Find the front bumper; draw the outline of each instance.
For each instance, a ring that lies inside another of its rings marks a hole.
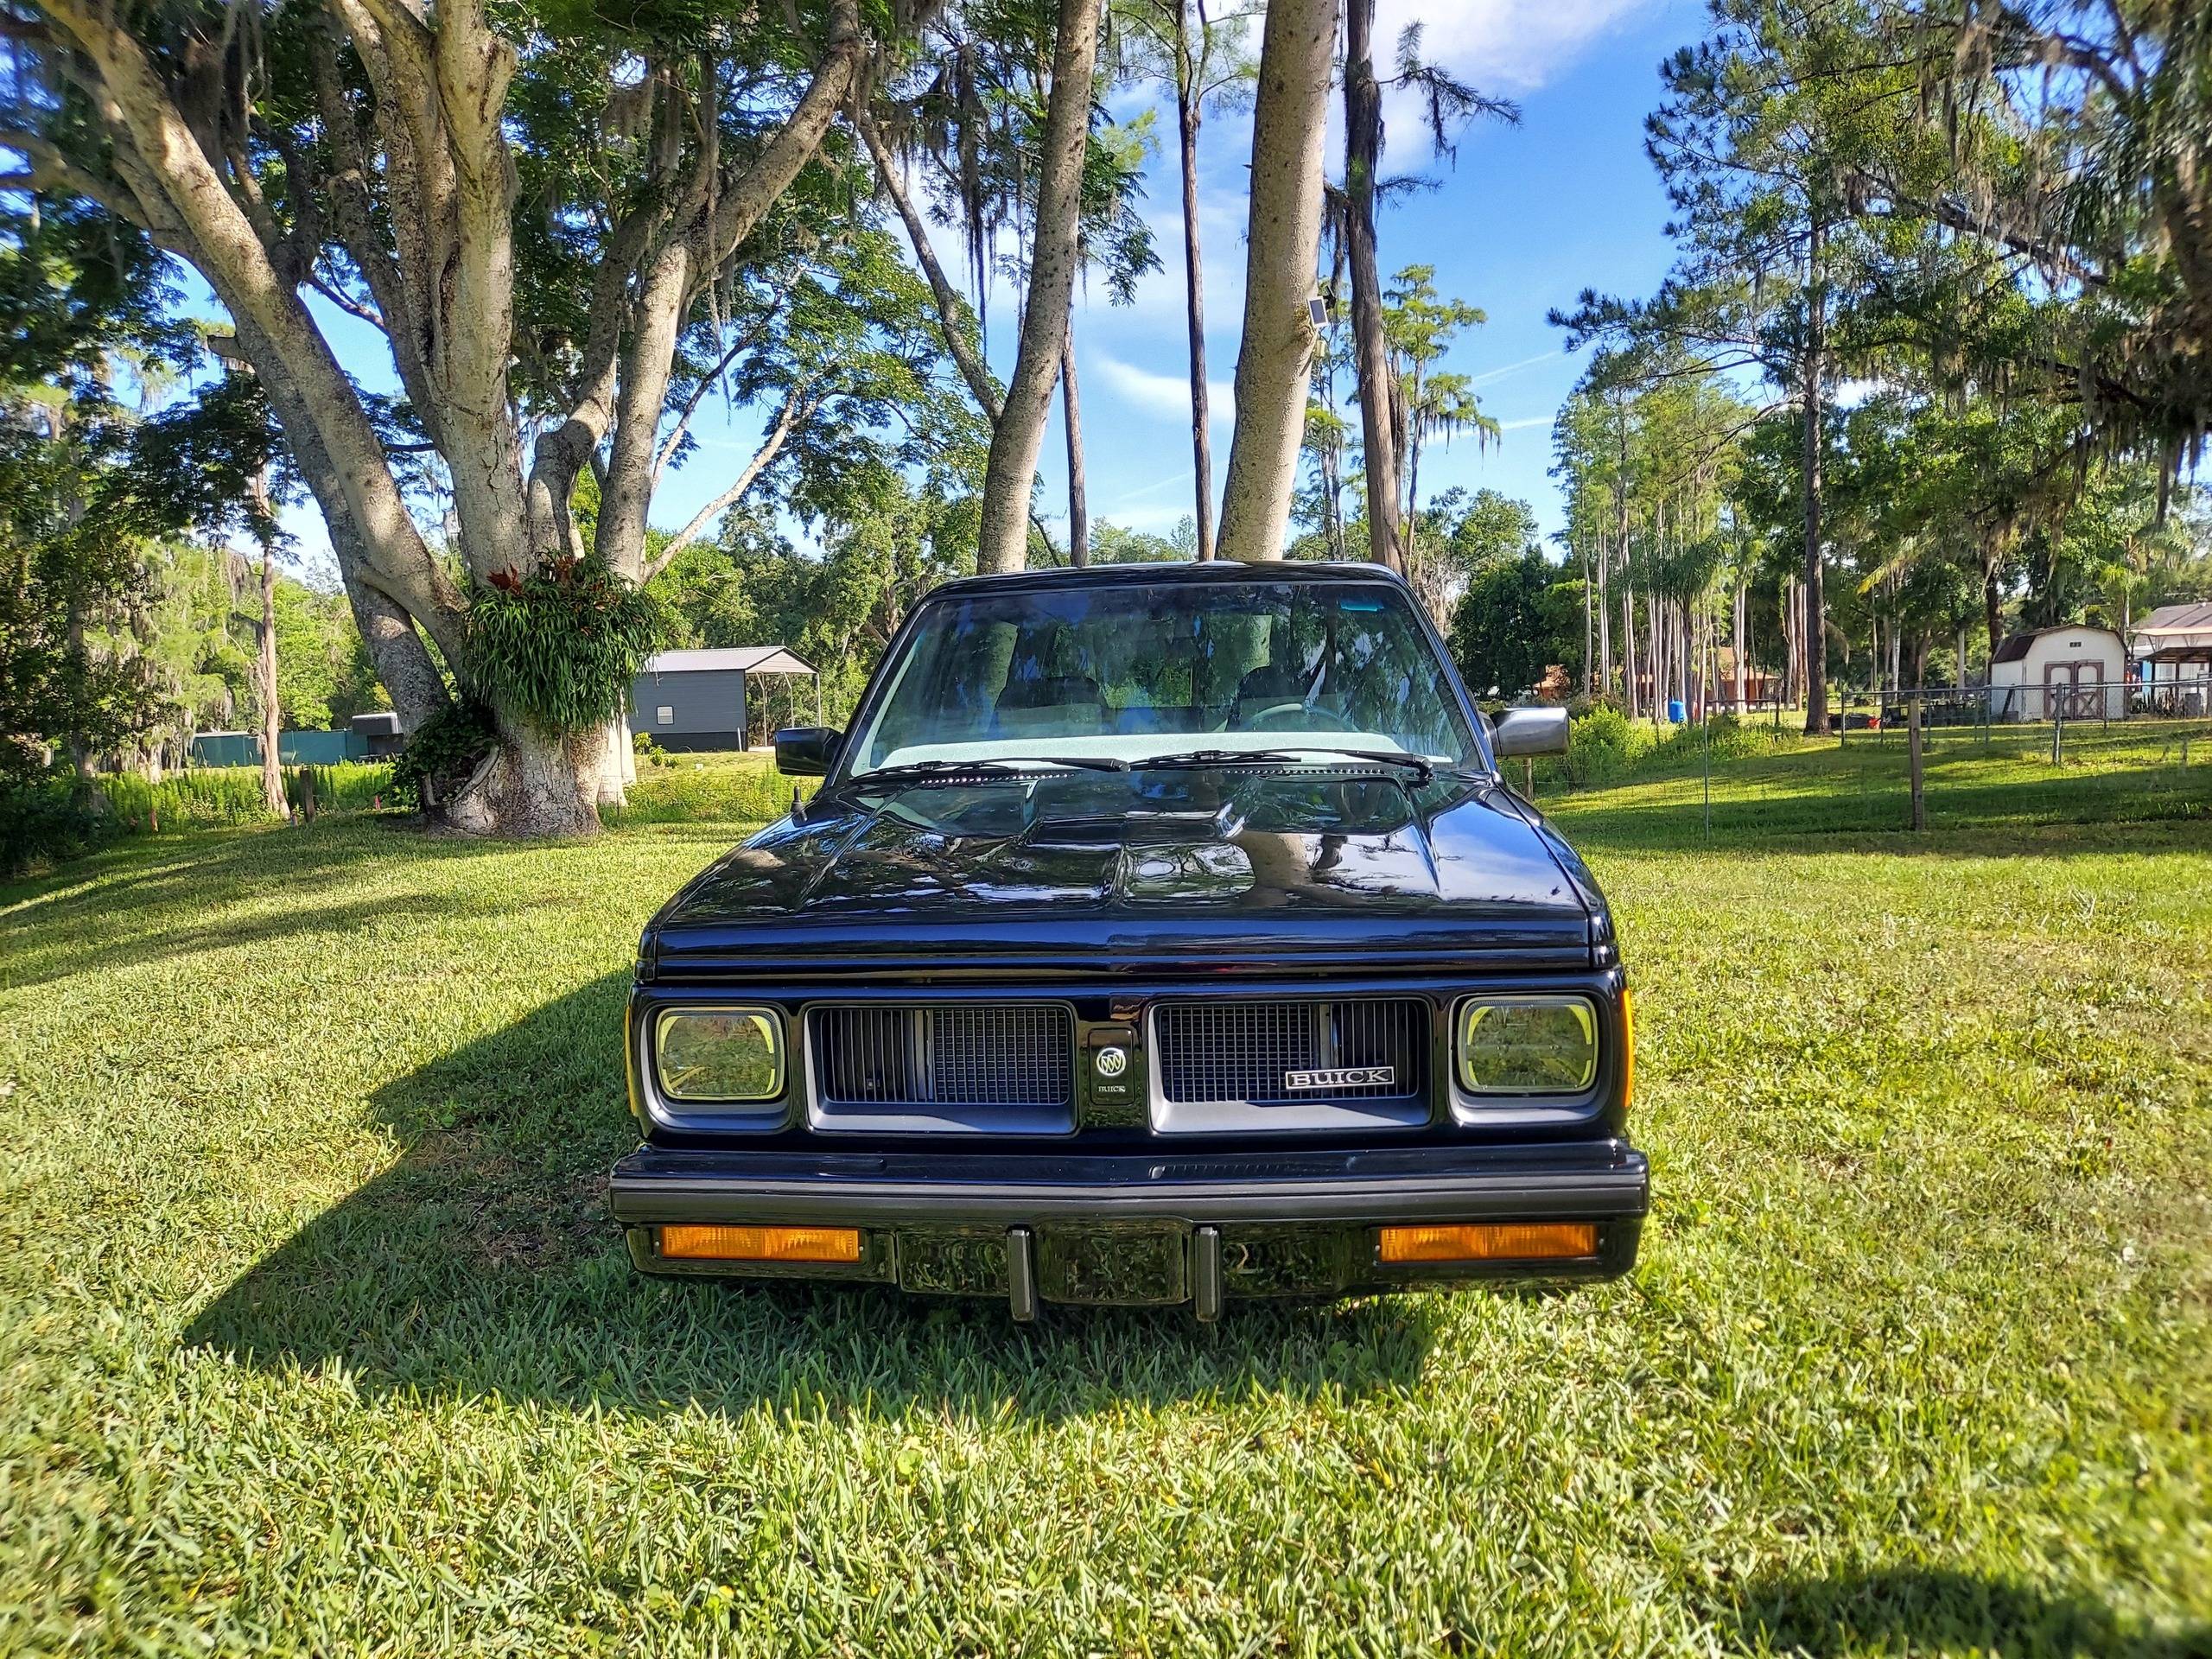
[[[1192,1304],[1200,1318],[1216,1318],[1227,1299],[1275,1295],[1329,1296],[1458,1279],[1533,1281],[1614,1278],[1634,1264],[1649,1187],[1646,1159],[1624,1142],[1611,1140],[1540,1146],[1183,1155],[862,1154],[643,1147],[618,1164],[610,1178],[610,1204],[639,1269],[665,1274],[837,1279],[894,1283],[910,1291],[1006,1296],[1017,1319],[1033,1318],[1039,1302]],[[1592,1222],[1595,1253],[1570,1260],[1384,1263],[1378,1258],[1377,1230],[1393,1223]],[[849,1264],[672,1261],[660,1255],[658,1228],[677,1224],[804,1224],[860,1229],[861,1259]]]

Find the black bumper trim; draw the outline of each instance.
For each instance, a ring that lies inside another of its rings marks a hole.
[[[626,1226],[785,1220],[880,1227],[914,1223],[1013,1226],[1037,1221],[1329,1222],[1641,1217],[1648,1209],[1649,1167],[1642,1153],[1613,1141],[1535,1147],[1203,1156],[965,1156],[950,1154],[869,1156],[643,1147],[617,1165],[609,1179],[610,1211]]]

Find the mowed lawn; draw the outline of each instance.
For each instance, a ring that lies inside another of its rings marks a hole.
[[[733,824],[632,823],[588,846],[478,847],[365,819],[141,842],[0,898],[0,1653],[93,1652],[938,1654],[1381,1652],[2212,1654],[2212,826],[2197,818],[1663,843],[1634,792],[1574,798],[1560,814],[1615,899],[1640,1001],[1638,1135],[1655,1166],[1656,1213],[1631,1280],[1562,1295],[1428,1294],[1321,1308],[1239,1306],[1211,1331],[1179,1313],[1055,1311],[1024,1329],[993,1305],[639,1281],[601,1212],[602,1172],[631,1142],[617,1065],[616,1024],[639,924],[739,831]],[[1831,764],[1774,758],[1771,787],[1860,809]]]

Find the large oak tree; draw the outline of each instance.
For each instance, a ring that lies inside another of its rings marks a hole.
[[[445,706],[444,670],[493,716],[498,746],[454,807],[462,827],[507,833],[579,833],[596,827],[595,801],[620,776],[609,721],[627,673],[609,638],[642,639],[629,604],[646,571],[646,513],[674,443],[668,415],[712,369],[720,289],[821,148],[872,56],[912,32],[930,0],[772,8],[728,19],[680,7],[636,7],[617,22],[562,5],[495,16],[482,0],[327,0],[327,4],[113,6],[88,0],[10,0],[0,18],[23,64],[0,144],[24,159],[1,183],[93,200],[194,268],[228,312],[323,518],[380,676],[410,724]],[[588,540],[572,506],[587,471],[598,485]],[[359,363],[363,324],[383,338],[389,365]],[[425,528],[442,497],[450,500],[450,542]]]

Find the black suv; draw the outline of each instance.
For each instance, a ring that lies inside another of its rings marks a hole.
[[[1210,563],[1128,565],[954,581],[918,604],[866,690],[849,732],[806,728],[777,734],[781,769],[824,779],[814,798],[719,860],[673,898],[645,931],[626,1025],[626,1071],[645,1143],[613,1171],[610,1205],[649,1273],[842,1279],[1004,1298],[1022,1320],[1040,1303],[1188,1303],[1205,1319],[1237,1297],[1340,1294],[1441,1281],[1602,1278],[1631,1266],[1647,1203],[1647,1162],[1624,1139],[1633,1063],[1630,1001],[1605,902],[1580,860],[1500,775],[1499,759],[1564,747],[1564,710],[1477,711],[1411,590],[1373,566]]]

